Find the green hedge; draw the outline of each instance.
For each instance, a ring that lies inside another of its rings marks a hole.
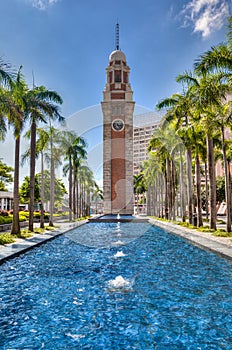
[[[7,224],[8,224],[12,223],[13,217],[12,213],[7,216],[4,216],[0,215],[0,225]],[[24,211],[20,211],[19,214],[19,221],[22,222],[27,221],[29,217],[29,212]],[[40,219],[40,214],[39,212],[35,212],[34,214],[34,218],[39,219]],[[45,219],[49,219],[49,214],[47,213],[45,213],[44,216]]]
[[[10,233],[4,233],[0,234],[0,245],[2,245],[11,243],[15,242],[15,240]]]
[[[12,223],[12,217],[8,216],[0,216],[0,225],[5,224]]]

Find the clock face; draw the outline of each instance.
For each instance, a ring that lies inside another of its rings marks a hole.
[[[123,120],[119,119],[115,119],[112,123],[112,127],[115,131],[119,131],[123,130],[124,126],[124,124]]]

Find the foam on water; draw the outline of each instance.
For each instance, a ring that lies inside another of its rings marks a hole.
[[[123,241],[119,240],[113,243],[115,245],[124,245],[125,243]]]
[[[127,288],[131,286],[131,284],[129,280],[125,279],[120,275],[118,276],[113,280],[110,280],[108,283],[109,287],[112,287],[116,289],[124,289],[125,287]]]
[[[114,256],[116,258],[120,257],[124,257],[125,255],[122,251],[118,251]]]

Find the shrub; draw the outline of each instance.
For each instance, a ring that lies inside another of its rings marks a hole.
[[[15,240],[13,236],[9,233],[3,233],[1,234],[0,235],[0,245],[8,244],[11,243],[15,242]]]
[[[26,229],[22,229],[24,230],[21,230],[20,234],[17,235],[18,238],[22,238],[26,239],[24,238],[29,238],[33,236],[33,234],[30,230]]]
[[[7,217],[3,216],[0,215],[0,225],[11,223],[12,223],[12,218],[8,216]]]
[[[232,237],[232,232],[227,232],[223,229],[217,229],[213,234],[213,236],[220,237]]]
[[[27,221],[28,218],[23,214],[20,212],[19,216],[19,220],[20,222]]]
[[[45,226],[45,229],[49,231],[55,230],[56,227],[52,226]],[[57,225],[57,227],[58,227],[58,226]]]
[[[196,229],[196,226],[193,225],[187,222],[175,221],[174,222],[174,223],[180,226],[192,229]]]
[[[211,233],[215,231],[214,229],[210,229],[209,226],[204,226],[206,227],[201,227],[197,229],[199,232],[211,232]]]
[[[43,234],[44,233],[46,229],[44,228],[34,228],[34,233],[41,234]]]

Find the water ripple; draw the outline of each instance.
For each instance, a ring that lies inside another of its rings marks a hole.
[[[200,250],[179,238],[166,233],[160,229],[142,224],[126,224],[120,223],[120,240],[124,241],[123,252],[112,243],[118,240],[117,224],[90,224],[65,235],[7,262],[0,267],[0,349],[43,349],[47,350],[66,349],[131,349],[162,350],[231,349],[232,339],[232,267],[230,262],[206,251]],[[79,244],[87,241],[85,237],[93,245]],[[108,244],[104,246],[102,239]],[[96,246],[97,239],[101,240]]]

